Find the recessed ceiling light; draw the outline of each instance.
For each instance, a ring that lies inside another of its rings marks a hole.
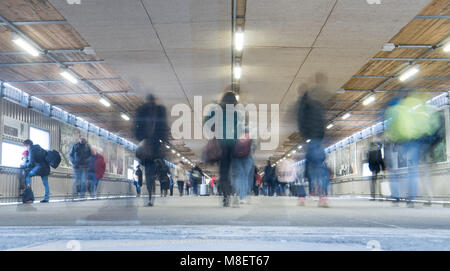
[[[342,118],[344,120],[350,117],[352,115],[349,113],[347,113],[343,115]]]
[[[66,70],[64,71],[63,71],[59,74],[63,77],[68,81],[73,84],[77,84],[78,82],[78,81],[73,74]]]

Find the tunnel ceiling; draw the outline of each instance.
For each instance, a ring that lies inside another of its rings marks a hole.
[[[155,93],[168,108],[177,103],[192,105],[194,96],[202,95],[204,104],[216,100],[231,83],[232,48],[231,43],[232,8],[229,0],[137,0],[121,1],[99,0],[81,0],[81,4],[70,4],[64,0],[39,1],[35,0],[2,0],[0,4],[0,15],[13,24],[60,62],[70,66],[87,84],[72,85],[64,81],[59,74],[60,69],[49,56],[30,57],[12,43],[12,29],[3,22],[0,26],[0,79],[65,110],[80,116],[101,127],[130,138],[131,123],[120,119],[120,111],[132,115],[148,92]],[[293,115],[301,84],[310,82],[315,73],[322,72],[329,78],[324,92],[317,96],[326,106],[328,120],[333,121],[334,128],[327,130],[327,145],[379,121],[381,111],[392,96],[409,90],[422,91],[431,96],[450,90],[448,57],[441,48],[399,47],[389,51],[380,51],[381,47],[388,41],[397,45],[417,45],[436,46],[449,36],[449,3],[445,0],[383,0],[379,5],[360,0],[279,0],[237,0],[237,23],[242,26],[245,34],[245,46],[237,61],[242,64],[242,78],[237,82],[243,102],[261,104],[280,104],[280,147],[275,151],[258,151],[254,157],[259,166],[268,158],[277,159],[292,147],[304,141],[297,133]],[[197,140],[171,141],[185,155],[199,161],[202,148],[206,142]],[[420,65],[420,75],[403,83],[396,77],[410,62]],[[377,96],[376,102],[364,107],[360,102],[372,90]],[[99,94],[106,97],[114,104],[108,108],[98,104]],[[95,54],[79,51],[89,46],[95,50]],[[345,120],[340,117],[348,110],[352,116]]]

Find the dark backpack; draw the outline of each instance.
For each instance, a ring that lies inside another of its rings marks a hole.
[[[61,157],[58,151],[54,150],[49,150],[51,151],[48,151],[46,156],[46,160],[51,167],[55,169],[60,165],[61,161]]]
[[[34,195],[31,189],[32,188],[26,187],[23,194],[22,199],[23,203],[33,203],[34,199]]]

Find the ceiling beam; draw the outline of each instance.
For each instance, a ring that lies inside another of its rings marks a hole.
[[[0,67],[20,66],[25,66],[44,65],[59,65],[59,63],[51,62],[24,62],[22,63],[0,63]],[[105,61],[103,60],[88,60],[84,61],[71,61],[61,62],[66,65],[85,64],[89,64],[102,63]]]
[[[12,84],[32,84],[51,83],[55,83],[68,82],[65,80],[29,80],[27,81],[4,81],[5,83]],[[95,78],[87,79],[83,78],[79,80],[84,82],[89,81],[109,81],[122,80],[122,78]]]
[[[30,94],[30,96],[39,97],[60,97],[69,96],[88,95],[98,95],[98,93],[94,92],[87,93],[85,92],[75,92],[71,93],[50,93],[34,94]],[[131,90],[121,90],[119,91],[108,91],[102,92],[100,93],[106,95],[113,94],[135,94],[135,92]]]
[[[62,49],[46,50],[46,52],[54,54],[58,54],[75,53],[84,53],[84,48],[80,49]],[[5,52],[0,52],[0,55],[28,55],[28,53],[23,51],[3,51]]]
[[[413,58],[403,58],[385,57],[373,57],[372,60],[381,61],[419,61],[450,61],[450,58],[417,58],[419,59]]]
[[[66,20],[46,20],[42,21],[19,21],[9,22],[12,23],[14,25],[43,25],[56,24],[60,25],[69,24]],[[0,26],[8,26],[8,24],[4,22],[0,22]]]

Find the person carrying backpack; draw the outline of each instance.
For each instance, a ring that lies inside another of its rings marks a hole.
[[[31,177],[40,176],[45,189],[44,199],[39,202],[44,203],[48,203],[49,201],[50,191],[48,181],[48,177],[50,173],[50,166],[47,160],[47,151],[46,151],[38,145],[34,145],[30,139],[28,139],[23,142],[23,144],[27,149],[29,153],[28,160],[22,167],[27,173],[25,178],[26,184],[26,189],[30,189],[31,192]],[[33,195],[26,192],[24,194],[24,203],[31,203],[34,199]],[[33,199],[25,199],[26,195],[30,195]]]

